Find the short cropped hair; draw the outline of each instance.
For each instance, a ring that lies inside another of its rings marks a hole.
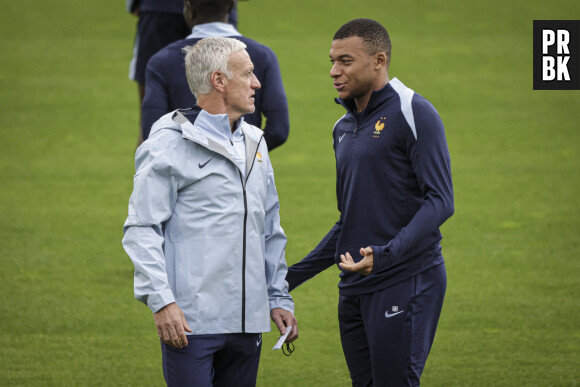
[[[211,74],[215,71],[219,71],[224,74],[229,80],[231,77],[228,67],[228,59],[230,54],[245,49],[246,45],[239,40],[233,38],[215,37],[211,37],[202,39],[192,46],[183,47],[185,54],[185,68],[187,80],[191,91],[196,98],[199,94],[203,95],[211,92],[213,88],[211,81]]]
[[[391,52],[391,42],[387,30],[377,21],[370,19],[360,18],[348,22],[338,29],[332,40],[343,39],[355,36],[362,38],[369,54],[373,55],[379,52],[385,52],[390,60]]]

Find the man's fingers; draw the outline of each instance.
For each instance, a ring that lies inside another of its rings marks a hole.
[[[272,319],[277,327],[281,335],[285,334],[286,328],[285,324],[284,323],[282,317],[279,313],[275,313],[273,314],[272,315]]]
[[[281,335],[285,334],[286,330],[286,326],[280,321],[278,321],[277,323],[276,321],[277,328],[278,328]]]
[[[346,256],[346,258],[347,262],[351,264],[355,264],[354,260],[348,251],[345,256]]]
[[[169,324],[168,329],[170,333],[171,338],[169,343],[175,347],[181,349],[189,343],[187,339],[182,321],[176,321]]]
[[[187,340],[185,332],[182,328],[180,333],[180,331],[177,324],[168,323],[162,326],[162,333],[161,337],[163,342],[165,343],[181,349],[185,345],[187,345]]]
[[[374,260],[373,257],[373,251],[371,247],[364,248],[360,248],[359,252],[362,256],[362,259],[358,262],[355,263],[350,253],[340,254],[341,262],[339,263],[339,267],[347,271],[356,272],[360,273],[364,275],[368,275],[372,272]]]
[[[183,329],[183,327],[176,327],[176,336],[177,344],[179,344],[175,347],[181,348],[180,349],[187,345],[187,340],[185,332]]]
[[[160,339],[165,343],[181,349],[189,343],[186,336],[186,332],[192,332],[192,331],[188,324],[182,311],[175,303],[172,303],[167,305],[154,314],[154,319]]]
[[[181,328],[182,332],[180,332],[180,338],[181,336],[183,346],[187,346],[188,344],[188,342],[187,337],[185,332],[192,332],[192,330],[189,326],[182,312],[181,314],[182,324]]]
[[[292,331],[289,335],[285,341],[286,342],[291,342],[297,339],[298,337],[298,327],[297,320],[294,318],[292,323],[289,325],[292,325]]]
[[[295,340],[298,336],[298,332],[297,321],[295,317],[292,312],[280,308],[272,309],[271,317],[274,322],[279,330],[281,336],[285,334],[289,326],[292,326],[292,330],[286,338],[285,342],[290,342]]]
[[[339,266],[344,269],[350,271],[356,271],[358,267],[359,264],[354,262],[354,260],[348,251],[346,254],[341,254],[341,263],[339,263]]]
[[[160,338],[161,336],[162,341],[167,344],[171,344],[171,334],[169,330],[166,326],[162,326],[164,327],[161,327],[162,332]]]
[[[285,341],[286,342],[288,343],[294,341],[298,336],[298,330],[297,321],[294,315],[290,312],[286,313],[286,314],[284,318],[284,322],[286,326],[287,327],[292,326],[292,330],[287,337]],[[286,331],[285,329],[284,334]]]
[[[343,263],[348,265],[352,265],[355,264],[355,263],[351,255],[347,252],[346,254],[341,254],[340,256],[342,264]]]
[[[174,325],[168,322],[169,323],[163,324],[164,342],[175,347],[179,347],[179,335],[178,335]]]

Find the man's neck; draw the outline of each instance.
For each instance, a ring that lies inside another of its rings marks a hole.
[[[390,80],[387,73],[384,79],[380,81],[375,83],[374,87],[368,93],[363,96],[354,99],[355,104],[357,112],[361,112],[365,110],[371,97],[373,92],[381,89],[387,85]]]
[[[228,15],[223,16],[225,17],[209,17],[211,18],[204,17],[199,17],[193,20],[193,26],[210,23],[219,22],[224,23],[228,23]]]
[[[198,96],[197,104],[204,110],[208,113],[214,115],[224,114],[228,115],[229,122],[232,133],[235,131],[234,124],[241,116],[234,114],[228,113],[228,110],[223,101],[215,95],[211,94],[202,96]]]

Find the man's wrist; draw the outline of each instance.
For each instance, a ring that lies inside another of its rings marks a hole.
[[[156,313],[168,304],[175,303],[175,299],[170,289],[166,289],[157,293],[149,295],[147,302],[147,305],[153,313]]]

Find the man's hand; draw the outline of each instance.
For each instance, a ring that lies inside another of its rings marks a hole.
[[[288,336],[285,341],[287,344],[291,342],[298,338],[298,332],[297,321],[295,317],[291,312],[281,308],[276,308],[271,310],[271,318],[278,328],[281,335],[285,335],[287,326],[293,326],[292,330]]]
[[[374,263],[374,257],[372,247],[360,248],[360,253],[363,257],[363,259],[357,263],[355,263],[350,253],[342,254],[340,255],[341,260],[340,267],[348,271],[360,273],[364,275],[369,275],[372,271]]]
[[[154,314],[153,315],[159,338],[165,343],[180,349],[188,345],[188,343],[185,332],[192,332],[191,328],[189,327],[182,311],[176,303],[172,303],[167,305]]]

